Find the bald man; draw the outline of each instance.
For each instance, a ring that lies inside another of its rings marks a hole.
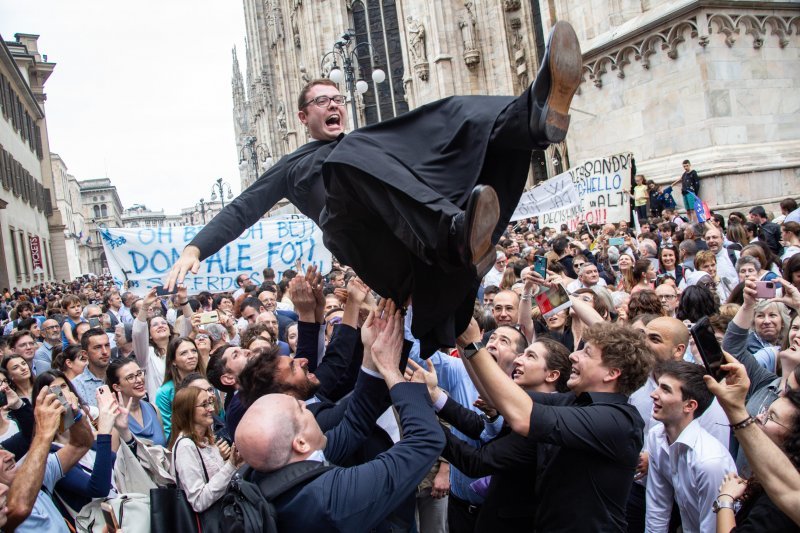
[[[645,328],[646,344],[655,356],[656,364],[653,371],[643,386],[631,395],[629,401],[639,412],[645,422],[645,438],[650,429],[658,423],[653,417],[653,401],[650,395],[656,389],[659,363],[684,360],[690,340],[690,331],[682,321],[671,317],[658,317],[647,324]],[[627,518],[630,531],[644,530],[645,509],[646,459],[643,460],[643,468],[637,469],[639,476],[634,483],[628,500]],[[730,432],[726,416],[718,402],[715,398],[710,407],[697,419],[702,427],[728,448],[730,443]],[[642,457],[648,457],[648,450],[643,450]]]
[[[393,313],[391,318],[382,322],[371,317],[363,327],[364,363],[342,423],[323,434],[315,418],[302,401],[284,394],[270,394],[260,398],[249,407],[236,431],[236,445],[245,461],[257,472],[250,478],[264,487],[274,487],[288,479],[296,479],[302,468],[304,481],[281,493],[270,497],[278,512],[278,529],[282,531],[366,531],[376,527],[382,530],[407,530],[411,524],[400,524],[393,512],[405,497],[412,492],[426,475],[444,447],[445,439],[432,408],[425,385],[405,382],[399,367],[403,338],[403,325],[399,313]],[[383,395],[387,387],[403,428],[403,438],[390,449],[368,462],[351,468],[327,467],[324,462],[336,463],[349,456],[364,441],[379,415],[379,390],[373,389],[379,376],[384,380]]]

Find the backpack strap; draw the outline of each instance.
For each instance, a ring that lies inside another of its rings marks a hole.
[[[256,483],[265,499],[271,501],[286,492],[301,484],[311,481],[326,472],[334,468],[334,466],[325,464],[318,461],[300,461],[285,466],[273,472],[264,474],[256,472],[251,469],[246,470],[244,478]]]

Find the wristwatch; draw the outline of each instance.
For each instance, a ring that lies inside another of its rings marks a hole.
[[[712,505],[712,509],[713,513],[718,513],[722,509],[730,509],[735,511],[735,500],[727,500],[731,496],[726,495],[726,501],[720,501],[720,497],[717,497],[714,501]]]
[[[471,359],[480,349],[484,348],[484,344],[479,341],[478,342],[474,342],[467,345],[463,347],[463,351],[465,359]]]

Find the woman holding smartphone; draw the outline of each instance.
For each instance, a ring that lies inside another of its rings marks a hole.
[[[109,363],[106,372],[106,382],[113,392],[119,395],[118,402],[125,405],[128,411],[128,425],[132,434],[139,438],[149,440],[154,444],[166,447],[167,441],[160,418],[158,410],[144,399],[146,395],[145,377],[146,371],[140,367],[133,357],[115,359]],[[115,446],[119,446],[118,437],[115,442]]]
[[[243,462],[233,444],[228,459],[223,459],[219,449],[213,432],[215,401],[208,391],[194,387],[186,387],[177,392],[173,401],[172,430],[169,447],[173,454],[172,469],[179,487],[183,489],[194,511],[199,513],[206,510],[225,494],[228,484]]]

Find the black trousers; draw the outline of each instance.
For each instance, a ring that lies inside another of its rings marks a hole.
[[[452,492],[448,498],[448,527],[450,533],[472,533],[474,532],[478,516],[481,507],[473,505],[452,495]]]

